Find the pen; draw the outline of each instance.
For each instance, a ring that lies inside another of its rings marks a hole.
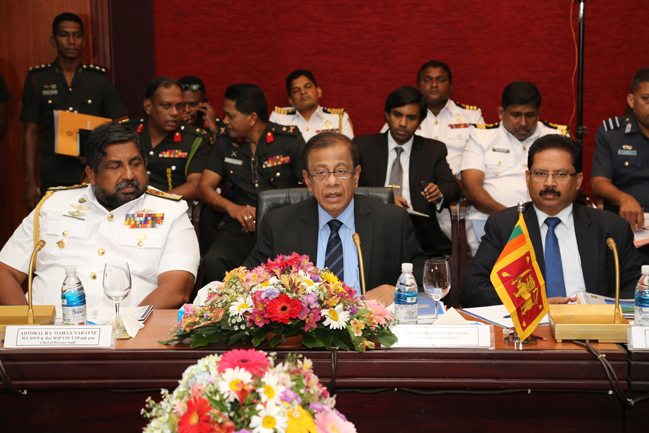
[[[508,319],[511,318],[511,315],[507,315],[503,316],[504,319]]]

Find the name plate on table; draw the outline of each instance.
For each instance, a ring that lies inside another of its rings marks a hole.
[[[634,351],[649,351],[649,327],[645,326],[632,326],[628,328],[628,342],[628,346],[629,350]]]
[[[391,328],[398,340],[391,348],[470,348],[495,349],[495,340],[494,336],[493,325],[396,325]]]
[[[67,326],[7,326],[6,330],[4,348],[24,349],[25,348],[73,348],[77,347],[84,348],[113,348],[115,345],[114,334],[112,325],[69,325]]]

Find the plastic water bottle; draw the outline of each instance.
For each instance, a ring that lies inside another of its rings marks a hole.
[[[416,280],[412,272],[413,268],[412,263],[402,263],[401,274],[396,284],[395,301],[395,314],[397,322],[401,324],[416,324],[418,315],[418,289]]]
[[[635,326],[649,326],[649,265],[642,265],[642,274],[637,284],[635,292],[634,321]]]
[[[87,324],[86,304],[85,292],[81,282],[76,273],[76,266],[65,266],[66,276],[61,291],[63,325],[83,325]]]

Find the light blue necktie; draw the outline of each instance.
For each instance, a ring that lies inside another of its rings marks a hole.
[[[342,242],[338,232],[343,223],[337,219],[333,219],[328,222],[331,231],[327,244],[325,260],[325,267],[329,269],[340,281],[344,281],[344,270],[343,251]]]
[[[545,271],[546,293],[548,298],[553,297],[566,297],[564,277],[562,266],[561,256],[558,239],[555,233],[555,228],[562,221],[557,217],[547,217],[544,222],[548,227],[545,242]]]

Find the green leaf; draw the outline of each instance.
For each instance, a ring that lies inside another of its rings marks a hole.
[[[205,334],[197,331],[192,334],[190,338],[190,348],[202,347],[210,344],[220,342],[224,336],[220,333],[207,333]]]
[[[277,333],[269,340],[269,344],[271,348],[273,348],[282,341],[282,335],[281,333]]]
[[[373,337],[380,342],[382,346],[386,347],[390,347],[391,346],[395,343],[397,342],[397,337],[391,332],[387,333],[381,333]]]
[[[252,343],[254,347],[256,347],[260,345],[266,338],[266,332],[262,331],[261,332],[257,332],[252,339]]]
[[[332,331],[322,327],[315,329],[315,333],[318,338],[322,343],[327,350],[331,349],[333,338],[336,331]]]
[[[324,345],[322,341],[318,338],[313,330],[311,330],[308,332],[303,334],[302,344],[307,347],[310,348],[323,347]]]
[[[337,334],[332,334],[332,345],[338,347],[343,350],[350,350],[351,342],[350,342],[347,334],[345,333],[335,333]]]
[[[239,331],[229,336],[228,345],[231,345],[241,340],[246,336],[245,331]]]

